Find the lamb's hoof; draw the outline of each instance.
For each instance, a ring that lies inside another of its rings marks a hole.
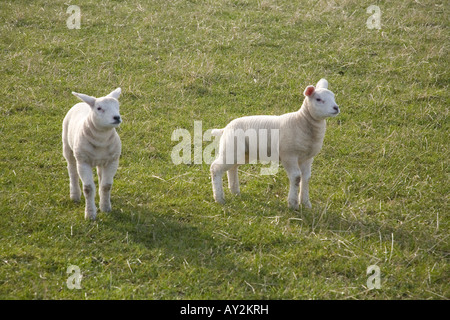
[[[107,205],[103,206],[100,206],[100,210],[103,212],[111,212],[112,210],[112,209],[111,205]]]
[[[297,201],[288,201],[288,207],[293,210],[297,210],[299,209],[299,205]]]
[[[308,199],[308,201],[304,203],[302,203],[302,206],[308,209],[311,209],[312,207],[311,203]]]
[[[81,201],[81,195],[76,194],[72,194],[71,193],[70,198],[73,202],[78,203]]]
[[[96,213],[97,213],[95,208],[93,209],[89,209],[91,210],[86,209],[85,212],[85,220],[95,220],[96,218]]]
[[[220,204],[225,204],[225,199],[223,198],[215,198],[215,202],[219,203]]]

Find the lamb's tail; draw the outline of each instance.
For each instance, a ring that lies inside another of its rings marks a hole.
[[[222,136],[222,135],[224,131],[224,129],[212,129],[211,134],[211,135],[216,136],[220,136],[218,137]]]

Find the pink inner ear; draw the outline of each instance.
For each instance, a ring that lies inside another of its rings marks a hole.
[[[305,90],[304,95],[309,97],[310,96],[314,93],[315,89],[315,87],[310,85],[311,86],[308,86]]]

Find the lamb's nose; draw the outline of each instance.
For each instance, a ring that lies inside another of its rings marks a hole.
[[[121,122],[121,117],[119,116],[114,116],[113,119],[118,122]]]
[[[338,112],[339,111],[339,107],[337,106],[333,106],[333,109]]]

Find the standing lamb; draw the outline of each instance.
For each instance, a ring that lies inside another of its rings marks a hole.
[[[111,211],[110,195],[114,176],[117,170],[121,151],[121,141],[115,129],[122,122],[119,112],[119,104],[118,99],[122,89],[118,88],[105,97],[97,98],[75,92],[71,92],[83,101],[73,106],[64,118],[62,134],[63,146],[63,154],[68,164],[68,170],[70,181],[70,198],[78,203],[81,198],[81,192],[79,182],[80,177],[86,202],[85,213],[85,219],[95,219],[97,210],[95,203],[95,187],[92,168],[97,167],[99,182],[100,210],[104,212]]]
[[[306,88],[304,92],[305,99],[301,107],[298,111],[278,116],[261,115],[238,118],[230,122],[225,128],[212,130],[212,135],[221,136],[218,158],[212,163],[210,168],[214,198],[216,202],[225,203],[222,182],[222,176],[227,171],[229,187],[232,194],[239,194],[238,167],[242,162],[237,161],[238,156],[232,154],[227,156],[227,152],[235,153],[240,150],[245,150],[245,163],[255,160],[248,157],[249,151],[262,148],[258,145],[254,146],[249,145],[248,132],[265,130],[270,131],[275,129],[278,133],[277,149],[273,151],[273,144],[263,146],[272,153],[278,152],[278,157],[286,171],[290,182],[288,198],[288,206],[293,209],[299,209],[299,200],[306,208],[311,208],[311,203],[309,199],[309,182],[311,175],[311,166],[314,158],[321,150],[326,128],[326,118],[335,116],[339,114],[339,108],[335,101],[334,94],[328,90],[328,81],[322,78],[315,87],[311,85]],[[235,146],[237,131],[246,131],[245,144]],[[299,186],[301,188],[299,196]]]

